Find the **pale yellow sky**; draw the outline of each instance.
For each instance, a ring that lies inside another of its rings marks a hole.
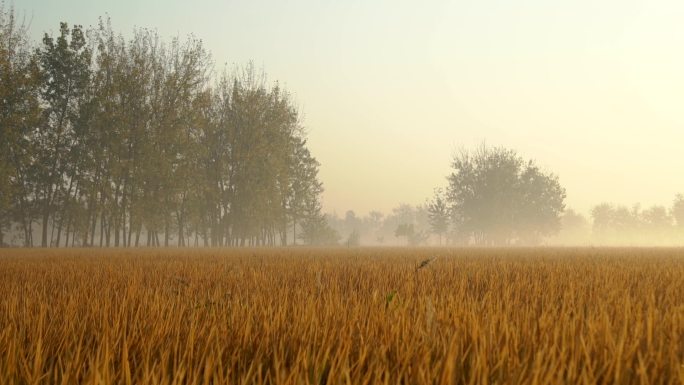
[[[14,5],[31,16],[34,35],[56,27],[59,19],[91,26],[100,14],[109,13],[116,28],[127,33],[136,25],[157,28],[165,37],[192,32],[203,39],[218,64],[253,61],[294,93],[305,117],[311,151],[322,163],[320,175],[325,186],[324,209],[342,214],[349,208],[362,215],[372,209],[387,211],[401,202],[422,203],[435,187],[444,186],[452,153],[456,148],[477,146],[481,141],[513,148],[557,174],[568,192],[567,205],[585,212],[596,202],[670,204],[675,193],[684,191],[684,113],[684,1],[551,1],[545,0],[491,1],[318,1],[123,1],[113,4],[74,0],[25,0]]]

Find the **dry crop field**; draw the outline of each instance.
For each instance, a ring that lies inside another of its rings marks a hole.
[[[196,250],[0,250],[0,384],[365,384],[374,383],[435,384],[684,384],[684,249],[316,249],[292,248],[284,249]],[[417,271],[420,262],[435,255],[439,257]]]

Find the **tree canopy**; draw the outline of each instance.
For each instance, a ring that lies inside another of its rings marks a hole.
[[[113,30],[108,19],[89,31],[61,22],[56,36],[47,34],[36,48],[28,39],[25,27],[16,25],[12,11],[0,10],[0,244],[5,244],[4,235],[9,229],[26,246],[93,246],[284,245],[300,239],[313,244],[331,240],[320,206],[321,183],[318,178],[319,163],[309,151],[299,110],[288,92],[250,65],[232,72],[216,72],[202,41],[192,36],[163,41],[156,32],[138,28],[128,40]],[[41,241],[34,242],[34,231],[38,227]],[[308,235],[301,238],[297,232],[303,228]]]
[[[553,234],[560,229],[560,216],[564,209],[565,192],[555,175],[542,171],[532,160],[526,161],[513,150],[483,145],[473,151],[461,151],[455,155],[452,164],[453,171],[448,177],[447,199],[451,207],[454,223],[455,231],[463,241],[484,245],[495,245],[517,243],[537,243],[545,237]]]

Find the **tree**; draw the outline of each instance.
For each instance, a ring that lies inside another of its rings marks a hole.
[[[285,197],[288,216],[284,221],[292,223],[293,237],[293,241],[296,245],[297,235],[297,226],[307,215],[311,215],[311,208],[316,206],[316,203],[323,190],[322,184],[318,181],[318,168],[320,165],[316,159],[312,157],[310,152],[305,146],[306,142],[298,138],[293,138],[294,150],[289,167],[290,175],[289,189]],[[309,231],[312,231],[312,222],[309,221]]]
[[[416,231],[413,224],[400,224],[395,230],[394,235],[397,237],[406,237],[407,245],[411,246],[415,246],[419,245],[427,240],[428,235],[421,231]]]
[[[415,236],[415,232],[413,224],[408,224],[405,223],[401,224],[396,228],[394,233],[395,237],[405,237],[407,240],[407,244],[411,244],[411,238]]]
[[[380,235],[378,233],[382,225],[384,214],[378,211],[374,210],[370,211],[366,220],[366,225],[368,229],[372,232],[374,240],[380,243],[384,242],[384,238]]]
[[[340,237],[338,233],[333,229],[329,225],[324,214],[321,213],[321,208],[319,202],[311,201],[307,206],[307,214],[301,226],[301,232],[298,237],[307,245],[334,245],[338,244]]]
[[[564,245],[585,244],[590,241],[590,231],[589,224],[586,218],[581,214],[572,209],[566,209],[561,216],[560,225],[560,230],[558,234],[554,239],[554,243],[559,243]]]
[[[543,172],[531,161],[526,162],[513,150],[502,148],[491,148],[483,145],[473,152],[463,151],[455,155],[452,163],[453,173],[448,177],[449,185],[447,199],[453,210],[456,229],[477,244],[490,245],[517,242],[536,243],[543,237],[555,234],[559,230],[560,215],[564,208],[565,191],[560,185],[558,179],[555,175]]]
[[[37,57],[31,50],[26,25],[17,22],[13,9],[6,10],[0,2],[0,246],[5,244],[4,233],[11,228],[12,220],[19,223],[24,233],[24,246],[31,246],[32,225],[34,213],[32,202],[32,184],[35,179],[31,177],[32,157],[35,152],[29,139],[32,133],[39,124],[40,114],[39,88],[41,80]]]
[[[345,214],[344,221],[344,229],[342,234],[344,234],[348,237],[346,243],[347,245],[358,246],[360,243],[360,234],[364,227],[364,223],[361,218],[357,217],[356,213],[352,210],[348,210]]]
[[[360,241],[360,233],[355,228],[349,235],[346,242],[345,242],[347,247],[356,247],[360,246],[361,242]]]
[[[631,209],[625,206],[615,206],[608,203],[602,203],[592,208],[591,213],[593,221],[593,227],[594,235],[600,243],[611,244],[621,244],[627,242],[633,244],[637,244],[644,240],[645,225],[639,204],[635,204]]]
[[[103,21],[86,36],[81,27],[61,23],[58,36],[45,35],[39,49],[31,51],[24,27],[17,27],[12,13],[0,8],[0,244],[4,243],[5,230],[15,225],[23,229],[25,245],[32,245],[32,226],[40,219],[42,246],[96,245],[105,246],[139,246],[141,234],[147,234],[147,246],[188,246],[193,235],[195,244],[219,246],[287,244],[289,228],[296,242],[299,229],[305,227],[311,242],[328,242],[333,238],[320,211],[319,199],[323,189],[317,173],[320,165],[310,152],[298,112],[288,92],[277,83],[270,84],[251,64],[213,82],[210,56],[198,38],[175,39],[165,44],[153,30],[137,29],[128,41],[112,30],[110,20]]]
[[[668,212],[667,207],[655,205],[641,212],[641,217],[644,223],[643,225],[644,229],[643,233],[646,237],[645,242],[652,243],[662,244],[668,239],[670,231],[672,227],[672,218]]]
[[[560,217],[564,209],[565,189],[561,187],[557,177],[551,174],[545,174],[530,160],[519,176],[520,182],[519,186],[521,191],[518,211],[516,217],[519,223],[516,227],[517,237],[527,244],[537,244],[545,237],[558,233],[561,224]]]
[[[677,194],[673,202],[672,207],[670,210],[672,216],[675,220],[677,226],[684,229],[684,195],[680,194]]]
[[[446,198],[442,189],[436,189],[433,198],[425,204],[427,207],[429,220],[431,231],[439,236],[439,244],[442,245],[442,236],[448,231],[450,215],[450,212]]]
[[[397,227],[403,224],[415,224],[415,210],[413,206],[403,203],[391,210],[393,211],[385,217],[378,232],[380,237],[390,237],[394,235]]]
[[[74,127],[83,98],[90,80],[90,65],[91,53],[86,43],[84,31],[78,25],[69,30],[67,23],[60,23],[60,35],[56,39],[46,34],[43,39],[43,45],[38,54],[43,75],[41,96],[46,106],[43,112],[43,123],[34,139],[41,150],[37,155],[36,168],[37,194],[40,200],[42,224],[41,246],[45,247],[49,246],[48,233],[48,221],[54,218],[56,203],[66,198],[65,189],[73,173],[73,164],[69,158],[73,156],[76,142]]]
[[[642,217],[648,226],[652,228],[657,231],[663,231],[668,228],[672,225],[672,218],[668,212],[666,207],[662,206],[654,205],[647,209],[642,212]]]

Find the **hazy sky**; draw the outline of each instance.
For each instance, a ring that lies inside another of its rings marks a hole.
[[[362,214],[372,209],[387,211],[401,202],[422,203],[436,187],[445,185],[453,150],[473,147],[482,142],[510,147],[557,174],[568,195],[567,205],[585,212],[594,204],[605,201],[627,204],[670,204],[675,194],[684,190],[684,1],[517,0],[501,1],[355,1],[218,1],[124,0],[101,2],[89,0],[23,0],[14,2],[17,12],[32,20],[32,31],[37,40],[44,31],[56,31],[59,21],[95,26],[98,15],[110,14],[115,29],[129,35],[134,26],[155,28],[165,37],[192,33],[203,39],[218,67],[253,61],[292,92],[305,115],[311,150],[322,164],[320,174],[326,190],[323,197],[325,210],[343,215],[348,208]]]

